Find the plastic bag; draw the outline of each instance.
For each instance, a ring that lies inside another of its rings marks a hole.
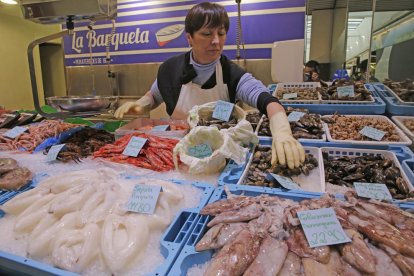
[[[187,166],[188,173],[195,174],[209,174],[222,171],[226,164],[226,159],[233,159],[237,164],[241,164],[245,162],[246,157],[248,150],[235,142],[228,133],[219,131],[216,127],[208,127],[200,126],[192,129],[175,147],[173,153],[173,158],[176,169],[179,170],[178,161],[178,156],[183,164]],[[202,158],[195,157],[188,154],[190,148],[202,144],[208,144],[212,150],[212,155]]]

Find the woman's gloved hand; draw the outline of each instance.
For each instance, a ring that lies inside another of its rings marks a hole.
[[[278,112],[270,117],[270,130],[271,130],[273,139],[272,144],[272,165],[278,163],[283,165],[287,163],[288,167],[292,169],[299,166],[305,159],[305,154],[304,150],[302,146],[293,136],[291,131],[289,122],[285,113],[283,112]]]
[[[119,119],[123,118],[124,114],[128,113],[132,113],[138,115],[140,115],[149,112],[151,109],[153,101],[152,100],[149,96],[144,95],[143,97],[142,97],[138,100],[134,102],[127,102],[123,104],[115,111],[114,116]]]

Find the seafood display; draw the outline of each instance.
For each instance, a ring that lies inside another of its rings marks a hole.
[[[227,198],[209,204],[201,210],[199,214],[213,216],[207,226],[210,227],[195,247],[196,251],[216,250],[216,254],[206,265],[204,275],[366,275],[414,275],[414,248],[412,244],[414,216],[410,213],[401,210],[391,204],[357,198],[354,193],[346,193],[346,201],[338,200],[328,194],[318,199],[309,199],[298,202],[276,196],[264,194],[254,197],[233,195],[228,192]],[[321,208],[333,208],[340,223],[351,242],[337,245],[310,247],[302,229],[297,215],[298,211],[319,209]]]
[[[64,141],[66,147],[62,149],[57,156],[57,160],[65,162],[71,161],[80,162],[81,159],[91,155],[96,151],[97,151],[106,144],[110,144],[114,142],[114,135],[104,130],[101,130],[89,127],[85,127],[79,131],[74,134]],[[47,148],[44,152],[46,155],[51,148]]]
[[[17,161],[11,158],[0,158],[0,190],[18,190],[22,187],[29,183],[32,179],[33,175],[31,171],[24,167],[20,167],[17,162]]]
[[[395,125],[385,118],[377,117],[353,116],[349,116],[339,115],[335,114],[330,117],[326,117],[324,120],[328,125],[330,135],[332,139],[339,140],[347,140],[370,141],[377,141],[373,139],[363,135],[359,132],[366,126],[367,126],[386,132],[381,141],[399,142],[402,140],[399,134]]]
[[[281,88],[277,88],[276,91],[276,96],[280,101],[293,100],[318,100],[319,98],[318,92],[313,87],[309,88],[303,87],[285,87]],[[289,95],[284,96],[285,94],[294,94],[292,93],[296,93],[296,97],[294,97],[290,98],[290,95],[288,96]]]
[[[274,166],[271,165],[271,160],[272,152],[271,147],[257,146],[253,154],[252,160],[249,167],[243,184],[248,185],[258,186],[273,187],[281,187],[273,182],[266,179],[267,173],[272,173],[288,177],[297,176],[303,174],[306,176],[308,176],[312,170],[318,166],[318,160],[311,154],[306,154],[304,163],[301,164],[300,167],[292,169],[288,168],[287,165],[283,165],[277,164]]]
[[[323,139],[323,136],[325,133],[323,128],[321,115],[307,112],[309,111],[305,109],[295,109],[288,107],[285,114],[289,115],[293,111],[306,113],[297,121],[290,122],[290,126],[292,131],[293,136],[297,139]],[[269,120],[267,116],[265,116],[262,122],[258,131],[258,136],[271,136],[270,126],[269,125]]]
[[[256,130],[257,126],[259,123],[263,115],[258,111],[254,112],[251,112],[247,113],[246,118],[247,121],[251,124],[254,131]]]
[[[94,157],[100,157],[112,162],[130,164],[135,166],[157,171],[165,171],[172,170],[174,167],[172,152],[175,146],[180,141],[173,139],[165,138],[139,133],[135,133],[126,135],[116,141],[112,144],[108,144],[100,148],[98,151],[94,152]],[[147,141],[137,157],[128,156],[122,154],[124,150],[133,136],[147,139]]]
[[[410,79],[406,79],[405,81],[401,82],[395,82],[391,80],[387,79],[382,82],[389,87],[399,98],[401,101],[406,102],[414,102],[414,82]]]
[[[218,128],[219,130],[223,129],[227,129],[236,126],[238,122],[237,118],[232,115],[231,115],[228,122],[222,120],[211,118],[200,118],[198,122],[197,126],[214,126]]]
[[[413,133],[414,133],[414,119],[404,119],[403,122],[404,126]]]
[[[323,153],[323,158],[325,174],[325,181],[337,185],[353,188],[353,182],[376,183],[386,184],[391,194],[394,199],[402,199],[414,196],[414,191],[410,191],[406,182],[402,176],[400,169],[394,164],[393,160],[388,159],[381,155],[373,155],[375,154],[358,156],[331,156],[326,152]]]
[[[17,137],[13,139],[0,135],[0,150],[14,150],[23,149],[29,152],[31,152],[41,143],[46,139],[50,137],[54,137],[63,132],[69,129],[77,126],[77,125],[54,120],[47,120],[39,123],[28,126],[27,131]]]
[[[54,266],[67,270],[88,275],[120,275],[127,272],[145,257],[144,253],[152,236],[161,234],[171,222],[175,215],[181,208],[189,206],[190,201],[184,198],[184,194],[197,189],[190,187],[179,187],[173,183],[166,181],[142,178],[131,180],[124,179],[120,173],[108,168],[103,168],[96,170],[84,170],[57,175],[44,180],[35,188],[20,194],[0,207],[7,214],[0,221],[0,226],[5,219],[13,221],[14,227],[9,228],[16,239],[25,241],[27,256],[34,259],[41,260],[47,257]],[[136,184],[147,185],[156,185],[162,187],[156,206],[154,214],[150,215],[126,211],[126,205]],[[100,273],[95,274],[88,269],[92,267],[98,267]],[[153,263],[152,270],[157,265]]]
[[[336,81],[331,86],[327,87],[317,87],[316,90],[321,94],[322,100],[330,100],[351,101],[373,101],[371,93],[364,86],[364,82],[353,82],[343,79]],[[343,86],[351,86],[351,84],[354,88],[354,96],[348,96],[342,97],[338,96],[337,88]]]

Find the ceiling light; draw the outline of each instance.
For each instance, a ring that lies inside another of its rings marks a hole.
[[[18,4],[17,1],[13,0],[0,0],[2,3],[9,4]]]

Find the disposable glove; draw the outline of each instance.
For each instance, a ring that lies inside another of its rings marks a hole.
[[[124,114],[128,113],[132,113],[138,115],[140,115],[148,112],[151,110],[153,101],[152,102],[151,96],[144,95],[143,97],[142,97],[138,100],[134,102],[127,102],[123,104],[115,111],[114,116],[119,119],[123,118]]]
[[[270,128],[272,135],[273,139],[272,144],[272,165],[279,163],[283,165],[287,163],[288,167],[292,169],[299,166],[305,159],[305,153],[303,148],[301,144],[293,137],[288,119],[284,112],[278,112],[270,117]]]

